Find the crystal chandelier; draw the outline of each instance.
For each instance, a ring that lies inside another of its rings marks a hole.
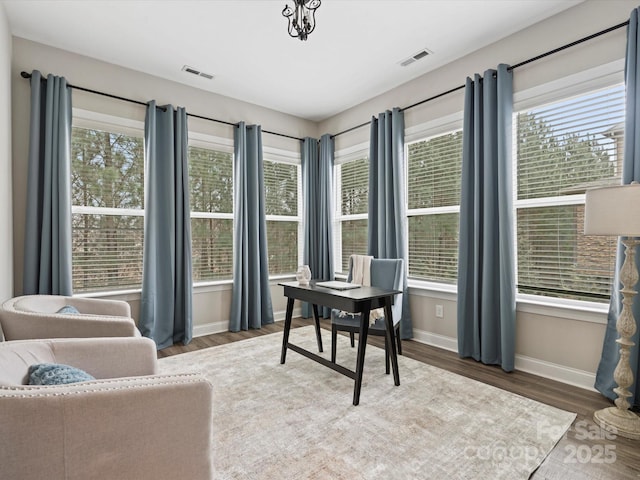
[[[306,41],[308,36],[315,28],[315,11],[321,5],[321,0],[294,0],[294,7],[292,8],[286,5],[281,14],[288,19],[288,32],[291,37],[298,38],[302,41]]]

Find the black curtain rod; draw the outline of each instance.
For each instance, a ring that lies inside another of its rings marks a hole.
[[[554,54],[566,49],[577,45],[628,25],[629,21],[628,20],[618,24],[582,38],[526,60],[509,67],[508,70],[513,70],[517,68]],[[428,102],[449,94],[465,88],[464,84],[415,103],[406,107],[400,109],[402,112]],[[352,131],[370,124],[370,122],[366,122],[332,135],[333,138]]]
[[[73,85],[67,82],[67,86],[70,88],[79,90],[95,94],[136,104],[146,106],[147,104],[143,102],[111,94],[90,89]],[[33,76],[30,73],[23,71],[21,73],[21,77],[25,79],[29,79]],[[46,80],[46,76],[42,78]]]
[[[91,93],[111,98],[145,106],[147,105],[147,103],[136,100],[99,91],[73,85],[68,83],[68,87],[82,91]],[[189,113],[187,111],[187,116],[188,116],[231,126],[238,127],[238,124],[212,118]],[[302,141],[303,139],[285,134],[270,131],[262,129],[262,132],[265,133],[292,139]],[[29,72],[21,71],[21,77],[29,80],[32,76]],[[166,111],[166,107],[158,106],[161,110]]]
[[[225,124],[231,126],[238,127],[239,124],[207,117],[189,113],[187,115],[192,117],[214,122]],[[262,129],[262,132],[273,135],[293,139],[293,140],[304,141],[301,138],[280,133],[266,130]]]

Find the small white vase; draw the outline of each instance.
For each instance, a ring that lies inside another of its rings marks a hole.
[[[309,285],[311,278],[311,271],[308,265],[301,265],[298,269],[296,276],[297,281],[300,286],[304,286]]]

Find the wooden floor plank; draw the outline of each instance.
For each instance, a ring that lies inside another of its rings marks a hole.
[[[405,356],[443,369],[561,409],[577,413],[577,417],[569,431],[562,438],[540,467],[532,476],[532,480],[640,480],[640,442],[619,437],[609,438],[592,421],[593,411],[612,405],[610,401],[597,393],[520,371],[506,373],[500,367],[484,365],[471,359],[462,359],[455,353],[414,341],[403,341],[402,349]],[[283,321],[257,329],[235,333],[227,332],[195,338],[188,346],[177,345],[158,351],[159,358],[216,346],[254,337],[283,331]],[[312,325],[311,320],[298,318],[292,320],[292,328]],[[369,343],[384,348],[383,337],[369,337]],[[330,330],[329,320],[322,320],[322,328]]]

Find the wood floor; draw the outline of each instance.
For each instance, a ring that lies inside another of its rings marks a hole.
[[[594,411],[612,404],[598,393],[521,372],[504,373],[499,367],[487,366],[469,359],[461,359],[454,353],[411,340],[403,342],[403,354],[408,357],[497,387],[561,409],[577,413],[576,421],[540,467],[532,476],[532,480],[640,480],[640,440],[631,440],[606,434],[594,424],[592,417]],[[259,329],[234,333],[228,332],[195,338],[188,346],[176,345],[159,351],[158,356],[163,357],[215,346],[253,337],[283,331],[283,321]],[[310,320],[293,319],[292,328],[310,325]],[[368,343],[383,347],[383,338],[371,336]],[[323,321],[323,328],[328,330],[330,326],[327,321]]]

